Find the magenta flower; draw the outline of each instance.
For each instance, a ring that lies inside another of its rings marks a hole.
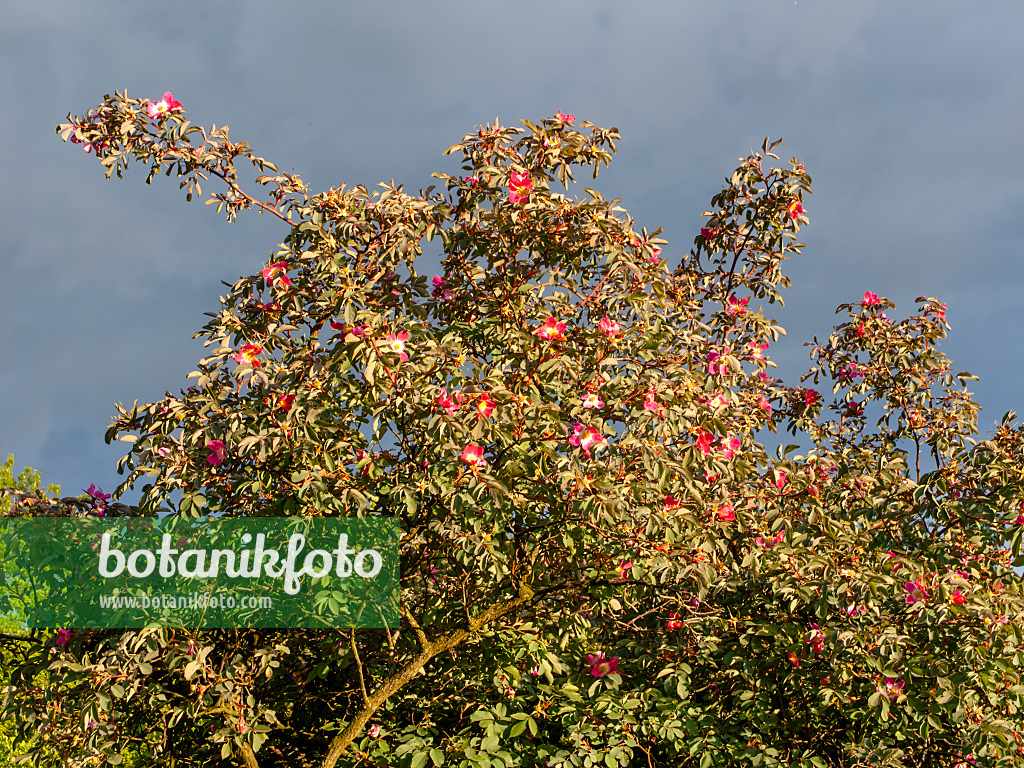
[[[556,111],[555,118],[560,123],[564,125],[567,124],[572,124],[576,119],[574,115],[570,114],[564,114],[560,111]]]
[[[459,458],[473,468],[481,468],[486,466],[487,462],[483,455],[483,447],[478,445],[467,444]]]
[[[702,430],[698,436],[697,447],[701,454],[706,456],[711,454],[713,450],[712,446],[714,441],[714,436],[710,433],[706,432]]]
[[[435,401],[435,405],[444,410],[450,415],[454,414],[461,406],[461,396],[454,399],[449,396],[445,388],[442,388],[438,397]]]
[[[488,394],[484,393],[480,397],[475,406],[477,412],[477,416],[483,418],[488,418],[492,415],[497,402]]]
[[[730,351],[730,347],[726,347],[721,351],[715,350],[711,350],[706,357],[708,363],[707,368],[708,373],[715,375],[724,375],[728,373],[729,369],[725,357]]]
[[[605,404],[598,393],[592,392],[588,392],[583,399],[582,404],[584,408],[604,408]]]
[[[70,630],[66,629],[57,629],[57,637],[56,644],[60,646],[66,645],[70,640],[72,634]]]
[[[727,504],[720,505],[717,510],[717,517],[720,521],[729,522],[735,520],[735,509],[732,504],[726,503]]]
[[[620,580],[625,580],[629,578],[634,562],[632,561],[628,561],[620,562],[617,568]]]
[[[894,678],[886,677],[883,682],[877,685],[877,691],[890,702],[891,702],[901,695],[905,684],[905,680],[897,680]]]
[[[603,332],[608,335],[609,338],[612,338],[620,332],[620,325],[616,322],[605,316],[598,324],[598,328]]]
[[[617,658],[610,659],[606,659],[603,651],[595,654],[588,654],[586,657],[586,663],[591,667],[590,674],[596,677],[602,677],[617,672]]]
[[[929,595],[922,584],[918,581],[905,583],[905,588],[908,593],[904,601],[909,604],[914,604],[918,602],[928,601]]]
[[[528,201],[530,192],[532,188],[532,181],[527,173],[523,173],[513,172],[509,182],[509,199],[511,203],[516,204]]]
[[[824,644],[826,637],[820,630],[817,623],[812,623],[812,629],[805,641],[811,644],[811,648],[815,654],[821,653],[823,650]]]
[[[785,536],[785,530],[779,530],[775,536],[765,539],[759,536],[755,537],[755,541],[756,545],[765,549],[771,549],[775,545],[781,542]]]
[[[740,300],[735,297],[731,296],[727,300],[728,305],[727,312],[730,316],[736,316],[744,313],[748,310],[746,308],[749,301],[749,297]]]
[[[171,112],[180,111],[183,105],[175,99],[170,91],[164,93],[163,98],[157,102],[146,101],[146,107],[149,117],[154,120],[161,120],[167,117]]]
[[[269,283],[274,282],[283,287],[287,287],[291,285],[291,280],[287,277],[286,273],[289,268],[287,262],[281,261],[272,264],[264,268],[261,273],[264,280]]]
[[[791,220],[796,220],[799,216],[805,212],[803,206],[798,202],[794,202],[789,205],[787,211],[789,216]]]
[[[433,290],[431,294],[432,297],[441,301],[446,301],[452,297],[452,291],[444,287],[448,283],[445,279],[437,275],[432,277]]]
[[[733,458],[735,452],[739,451],[741,447],[741,442],[740,438],[733,436],[725,436],[721,441],[722,458],[729,459]]]
[[[709,402],[710,406],[715,409],[719,408],[724,407],[728,405],[729,401],[722,392],[718,392]]]
[[[700,233],[702,238],[706,241],[710,240],[717,236],[719,230],[709,227],[702,227]]]
[[[564,332],[566,328],[566,323],[558,322],[554,316],[549,316],[543,325],[536,329],[534,333],[543,339],[554,340],[560,340],[564,339]]]
[[[864,297],[860,304],[864,307],[867,307],[879,304],[881,300],[879,298],[875,293],[869,291],[864,294]]]
[[[838,380],[841,382],[853,382],[858,377],[865,377],[864,373],[856,363],[850,363],[838,372]]]
[[[664,415],[663,405],[655,399],[656,391],[650,391],[645,398],[644,407],[645,410],[653,412],[660,417]]]
[[[584,425],[578,423],[574,425],[574,434],[569,437],[569,443],[575,446],[581,447],[587,457],[590,458],[591,454],[591,448],[597,445],[608,442],[594,427],[584,427]]]
[[[749,353],[751,359],[764,360],[764,351],[768,349],[769,344],[766,342],[759,343],[755,341],[748,342]]]
[[[386,338],[386,342],[390,351],[400,356],[401,361],[405,362],[409,360],[409,356],[405,351],[405,345],[410,335],[408,331],[403,331],[397,334],[389,334]]]
[[[94,484],[90,484],[89,488],[85,492],[95,500],[101,502],[106,502],[111,498],[111,494],[104,494],[101,489],[97,488]]]
[[[210,440],[207,444],[207,448],[210,452],[207,458],[207,462],[213,466],[218,466],[224,462],[227,456],[225,444],[219,440]]]
[[[248,364],[255,368],[261,367],[261,363],[257,357],[264,351],[261,346],[251,344],[247,344],[242,347],[240,351],[232,357],[238,364]]]
[[[374,724],[368,731],[368,735],[372,738],[377,738],[381,731],[380,725]]]

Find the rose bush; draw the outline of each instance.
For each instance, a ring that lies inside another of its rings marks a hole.
[[[860,766],[1018,765],[1022,760],[1020,581],[1012,566],[1021,542],[1024,447],[1012,413],[982,441],[964,373],[955,373],[937,347],[947,330],[944,304],[922,297],[917,313],[901,321],[885,317],[892,303],[871,293],[840,308],[844,321],[812,350],[811,389],[773,377],[769,349],[784,331],[767,313],[788,285],[783,262],[798,255],[810,179],[796,159],[780,167],[768,141],[733,172],[688,252],[676,253],[594,189],[568,197],[575,173],[609,164],[619,135],[563,114],[518,128],[485,125],[447,150],[461,159],[460,174],[437,173],[441,189],[339,187],[317,194],[220,130],[195,127],[169,93],[157,104],[115,93],[87,115],[59,127],[64,137],[92,147],[109,176],[137,163],[178,178],[189,200],[211,179],[224,184],[207,200],[232,219],[251,207],[282,219],[289,233],[271,260],[234,284],[201,334],[210,350],[180,394],[122,410],[106,437],[132,441],[120,468],[143,499],[131,514],[396,516],[402,521],[400,630],[79,631],[42,638],[8,688],[7,711],[66,765],[119,764],[126,749],[144,764],[286,766]],[[259,193],[244,190],[236,163],[260,169]],[[787,431],[803,443],[768,453],[761,441]],[[440,275],[419,273],[431,250],[440,251]],[[54,514],[89,514],[88,507],[53,501]]]

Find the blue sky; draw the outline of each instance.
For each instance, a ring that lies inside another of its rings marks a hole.
[[[635,2],[298,2],[143,3],[0,0],[0,145],[4,161],[0,305],[0,448],[73,494],[93,483],[109,490],[117,484],[116,462],[125,450],[102,442],[116,402],[149,401],[181,388],[203,351],[192,335],[217,306],[222,284],[260,269],[286,233],[278,220],[251,215],[230,226],[210,208],[186,203],[171,179],[144,185],[142,173],[107,183],[94,157],[60,141],[52,129],[70,112],[81,114],[115,89],[154,99],[170,89],[198,124],[229,124],[234,140],[248,140],[259,154],[301,174],[314,189],[395,180],[414,190],[429,184],[431,171],[455,168],[441,152],[475,126],[498,117],[505,126],[563,111],[622,132],[621,150],[598,184],[604,194],[621,198],[639,226],[664,227],[669,259],[688,249],[706,207],[736,163],[767,136],[783,139],[782,157],[798,156],[814,180],[803,256],[789,264],[793,285],[776,317],[790,334],[771,351],[791,385],[808,365],[805,342],[831,331],[835,307],[871,291],[897,302],[892,316],[905,317],[920,294],[946,301],[952,331],[943,348],[958,368],[981,376],[974,388],[984,431],[1007,410],[1022,407],[1024,254],[1014,227],[1024,212],[1024,188],[1017,179],[1024,114],[1024,5],[1013,3]]]

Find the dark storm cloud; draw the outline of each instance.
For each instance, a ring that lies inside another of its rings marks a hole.
[[[202,351],[189,337],[216,306],[222,281],[258,270],[285,233],[275,220],[251,216],[230,227],[203,205],[187,206],[169,179],[147,188],[133,168],[124,182],[105,182],[93,158],[55,138],[53,127],[69,111],[81,113],[115,88],[151,98],[171,89],[199,124],[229,123],[234,135],[283,167],[296,169],[314,188],[395,180],[414,189],[428,185],[431,171],[455,168],[440,152],[474,126],[499,116],[505,125],[563,110],[622,131],[620,155],[598,180],[599,189],[622,199],[639,226],[664,227],[674,254],[687,250],[709,201],[736,162],[767,135],[784,138],[782,157],[799,156],[815,180],[804,256],[790,264],[794,285],[778,318],[791,334],[774,352],[787,373],[807,366],[802,342],[831,328],[833,307],[871,290],[896,300],[902,316],[918,294],[936,295],[948,302],[954,331],[945,348],[957,364],[982,376],[983,425],[1020,401],[1023,360],[1015,322],[1024,276],[1015,230],[1024,200],[1014,172],[1024,109],[1024,57],[1016,39],[1024,14],[1018,5],[741,3],[282,3],[240,2],[155,4],[99,2],[4,3],[0,32],[0,86],[5,118],[0,124],[7,182],[0,191],[4,244],[0,318],[6,331],[0,356],[0,447],[73,492],[93,482],[111,488],[120,448],[103,446],[102,437],[117,400],[151,399],[180,388]]]

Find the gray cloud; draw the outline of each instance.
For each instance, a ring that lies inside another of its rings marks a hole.
[[[117,400],[150,399],[180,387],[202,350],[190,337],[216,305],[222,281],[258,270],[285,232],[269,218],[249,217],[230,227],[204,206],[187,206],[169,179],[146,188],[139,173],[107,184],[92,158],[55,138],[52,127],[68,112],[82,112],[114,88],[150,97],[171,89],[199,124],[225,123],[267,157],[300,172],[313,187],[395,180],[414,188],[430,184],[430,171],[454,167],[440,153],[475,125],[499,116],[506,125],[563,110],[622,131],[621,154],[597,182],[604,193],[620,197],[641,227],[664,227],[675,253],[687,250],[706,206],[738,159],[768,135],[784,138],[783,155],[802,158],[815,181],[804,257],[790,263],[794,286],[779,317],[791,333],[775,354],[789,375],[807,366],[803,341],[830,330],[835,306],[870,290],[893,298],[905,314],[918,294],[936,295],[948,302],[954,331],[945,348],[957,364],[984,377],[977,389],[988,422],[1019,402],[1023,362],[1015,328],[1024,273],[1014,230],[1023,199],[1013,171],[1024,110],[1024,62],[1016,36],[1024,10],[1011,4],[970,7],[957,4],[661,3],[363,3],[179,2],[170,14],[162,5],[97,2],[6,3],[0,37],[0,92],[6,112],[0,131],[8,182],[0,191],[4,213],[0,318],[6,331],[0,353],[0,447],[73,491],[92,482],[111,487],[119,448],[103,446],[102,436]]]

